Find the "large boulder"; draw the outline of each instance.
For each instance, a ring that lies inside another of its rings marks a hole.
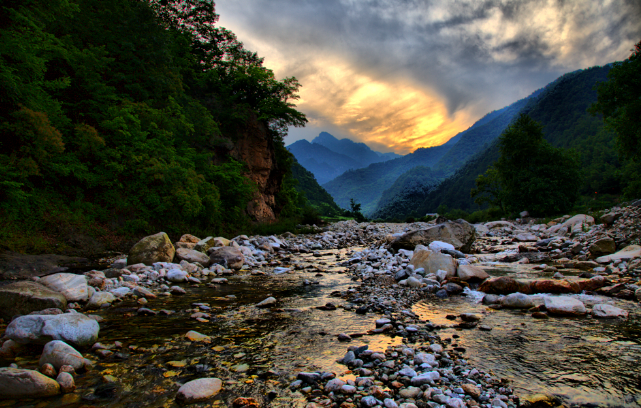
[[[456,275],[457,263],[455,259],[450,255],[423,249],[420,249],[415,252],[409,264],[413,265],[415,270],[419,268],[424,268],[426,274],[437,273],[438,269],[447,272],[446,277],[452,277]]]
[[[600,257],[596,259],[597,262],[605,264],[609,263],[615,260],[628,260],[641,257],[641,246],[637,245],[630,245],[617,252],[613,254]]]
[[[156,234],[148,236],[142,239],[132,247],[127,258],[127,264],[131,265],[139,263],[143,263],[147,265],[152,265],[157,262],[172,262],[175,254],[175,249],[166,233],[160,232]]]
[[[627,318],[629,313],[625,310],[611,305],[605,304],[595,304],[592,310],[592,316],[600,318]]]
[[[86,301],[89,297],[89,288],[86,276],[67,273],[58,273],[46,276],[41,278],[38,282],[59,293],[63,294],[68,302]]]
[[[219,247],[214,249],[210,249],[210,256],[209,258],[210,264],[218,264],[226,267],[230,269],[241,269],[245,261],[245,258],[242,253],[239,249],[231,246],[224,247]]]
[[[96,342],[99,332],[99,325],[97,321],[79,313],[66,313],[57,315],[29,315],[18,317],[9,324],[6,329],[5,336],[21,344],[45,344],[52,340],[61,340],[79,346],[89,346]]]
[[[54,366],[56,370],[65,365],[70,365],[77,371],[83,368],[85,363],[84,358],[81,353],[63,341],[58,340],[54,340],[47,343],[45,346],[38,364],[41,366],[48,363]]]
[[[0,368],[0,399],[13,399],[50,397],[60,393],[60,385],[54,380],[37,371],[24,369],[10,368]]]
[[[544,300],[545,307],[549,314],[567,316],[578,316],[585,315],[587,311],[584,304],[580,300],[565,296],[547,296]]]
[[[176,396],[176,399],[183,403],[188,404],[205,401],[213,397],[219,393],[222,388],[222,380],[215,378],[200,378],[202,379],[193,380],[186,383],[180,387]]]
[[[473,280],[484,280],[490,277],[482,268],[476,266],[470,265],[459,265],[457,269],[457,274],[458,278],[464,281]]]
[[[529,284],[521,282],[509,277],[496,277],[485,280],[480,286],[478,290],[490,294],[505,295],[517,292],[526,293],[530,293],[530,289]]]
[[[469,253],[476,238],[476,229],[469,223],[463,220],[450,221],[425,229],[408,232],[397,238],[390,244],[391,248],[396,250],[401,249],[413,250],[418,245],[428,245],[434,241],[440,241],[452,244],[456,249],[465,253]]]
[[[589,246],[589,251],[592,257],[597,257],[614,253],[616,250],[616,245],[615,240],[609,237],[605,237],[596,241]]]
[[[204,253],[199,251],[185,248],[178,248],[176,251],[175,256],[178,261],[184,260],[190,263],[199,263],[205,267],[209,265],[210,260],[208,256]]]
[[[45,286],[35,282],[27,281],[20,281],[0,287],[0,317],[8,319],[16,315],[24,315],[36,311],[52,308],[66,309],[67,305],[67,299],[61,294],[52,290]]]

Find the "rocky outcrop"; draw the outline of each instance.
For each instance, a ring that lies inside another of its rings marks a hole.
[[[175,249],[166,233],[161,232],[142,239],[131,248],[127,260],[127,264],[130,265],[141,263],[148,265],[158,262],[172,262],[175,254]]]
[[[8,319],[16,315],[24,315],[32,312],[51,308],[66,309],[67,305],[67,300],[63,295],[50,289],[45,286],[35,282],[25,281],[13,283],[0,287],[0,317]]]
[[[390,245],[391,248],[396,250],[401,249],[407,249],[412,250],[418,245],[428,245],[434,241],[442,241],[453,245],[455,249],[469,254],[472,245],[476,238],[476,228],[464,220],[458,220],[456,221],[449,221],[429,228],[409,232],[395,239]]]

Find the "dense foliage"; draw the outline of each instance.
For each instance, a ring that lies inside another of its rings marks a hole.
[[[252,121],[261,123],[284,154],[276,155],[285,169],[288,154],[282,142],[288,126],[303,126],[307,119],[293,105],[299,85],[294,77],[278,81],[257,55],[245,49],[232,32],[216,26],[217,18],[212,0],[145,0],[62,0],[42,1],[3,0],[0,13],[0,216],[3,220],[0,233],[3,243],[20,241],[21,237],[44,231],[48,234],[64,225],[104,234],[153,232],[159,227],[171,233],[234,230],[248,221],[244,211],[256,188],[245,175],[245,165],[219,153],[228,151],[239,131]]]
[[[313,174],[300,165],[297,161],[294,161],[291,168],[293,177],[297,182],[295,186],[296,190],[306,198],[310,205],[316,209],[321,215],[333,217],[341,214],[342,210],[338,207],[329,193],[322,188],[315,179]]]
[[[494,166],[489,169],[484,176],[477,180],[478,192],[494,196],[494,201],[511,213],[526,210],[536,216],[566,213],[572,208],[578,197],[581,180],[580,163],[576,152],[553,147],[544,139],[541,125],[523,113],[518,119],[505,130],[499,139],[499,147],[500,157]]]

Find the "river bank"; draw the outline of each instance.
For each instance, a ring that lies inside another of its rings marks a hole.
[[[406,406],[514,406],[527,404],[533,393],[548,393],[547,400],[576,405],[581,401],[616,406],[637,404],[638,384],[630,384],[632,368],[628,360],[639,358],[638,303],[633,299],[639,265],[633,260],[608,260],[581,271],[592,256],[588,249],[608,227],[603,225],[581,227],[541,244],[552,225],[540,232],[536,224],[516,223],[476,226],[472,246],[464,253],[445,244],[464,248],[468,243],[440,234],[445,245],[393,249],[406,232],[429,229],[431,224],[360,224],[343,221],[316,235],[267,237],[237,237],[232,240],[212,239],[212,248],[235,248],[244,256],[237,266],[232,255],[211,266],[187,261],[146,266],[117,260],[111,269],[87,272],[85,299],[67,300],[65,307],[100,322],[98,343],[75,346],[87,360],[74,376],[76,390],[41,400],[13,399],[4,402],[18,406],[45,404],[49,406],[125,406],[136,401],[146,406],[172,406],[182,386],[200,378],[220,378],[222,387],[200,406]],[[21,346],[7,339],[2,349],[3,366],[14,364],[21,369],[41,370],[40,357],[42,345]],[[461,271],[490,274],[483,282],[502,282],[493,289],[513,286],[527,293],[526,309],[508,309],[509,294],[487,295],[477,290],[483,279],[462,279]],[[551,312],[547,299],[569,298],[582,303],[586,313],[568,317]],[[601,303],[627,312],[627,317],[599,320],[594,308]],[[599,283],[593,295],[573,293],[583,282]],[[174,245],[179,249],[195,248],[203,240],[187,237]],[[559,367],[536,355],[565,354]],[[514,239],[522,233],[534,233],[536,240]],[[581,242],[585,251],[564,259]],[[609,363],[600,367],[590,359],[595,355]],[[535,294],[541,288],[568,292]],[[430,270],[437,257],[448,262]],[[532,360],[530,366],[519,364],[518,360]],[[518,350],[528,350],[526,355],[518,359]],[[532,376],[538,366],[543,374]],[[624,225],[631,216],[621,215]],[[5,332],[10,316],[0,330]],[[447,263],[455,269],[449,275]]]

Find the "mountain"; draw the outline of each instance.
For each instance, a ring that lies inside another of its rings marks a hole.
[[[331,150],[324,146],[304,140],[300,140],[286,147],[301,165],[312,173],[313,173],[316,179],[321,184],[328,182],[346,171],[350,169],[362,167],[361,163],[346,155]]]
[[[365,167],[371,164],[391,160],[402,156],[395,153],[384,153],[373,151],[365,143],[357,143],[347,139],[338,139],[326,132],[321,132],[311,143],[306,140],[300,140],[286,147],[296,158],[301,165],[314,174],[318,183],[323,184],[337,177],[350,169],[357,169]]]
[[[303,193],[310,204],[314,207],[323,215],[331,216],[340,213],[340,209],[330,194],[319,185],[313,174],[298,163],[295,158],[291,167],[292,173],[292,177],[298,182],[294,188],[300,193]]]
[[[466,130],[456,135],[443,145],[425,149],[418,149],[413,153],[387,162],[382,165],[374,164],[362,169],[348,172],[323,185],[341,207],[347,208],[352,197],[363,206],[363,214],[377,218],[405,218],[408,211],[403,203],[413,202],[417,197],[422,197],[440,181],[453,173],[475,154],[483,149],[500,135],[517,113],[532,99],[539,95],[540,89],[528,97],[518,101],[500,110],[494,111],[486,115]],[[398,201],[391,196],[391,192],[397,192]],[[426,173],[421,175],[421,170],[415,170],[420,165]],[[411,173],[402,177],[407,171]],[[394,185],[398,179],[399,185]],[[426,182],[419,187],[422,181]]]
[[[333,196],[337,204],[343,208],[349,208],[350,199],[353,198],[362,205],[362,211],[364,215],[369,216],[375,210],[382,193],[392,185],[397,178],[407,171],[419,166],[433,167],[452,146],[443,145],[434,147],[417,149],[415,152],[399,158],[380,163],[374,163],[365,168],[348,171],[328,183],[323,184],[324,188]],[[442,178],[446,175],[441,172],[434,172],[433,177]]]
[[[611,65],[595,67],[566,74],[532,95],[518,113],[525,113],[542,124],[546,140],[555,147],[572,148],[579,152],[582,160],[584,177],[582,193],[587,194],[599,193],[620,194],[624,184],[620,174],[621,167],[616,154],[613,135],[605,129],[601,118],[590,115],[586,111],[587,107],[596,100],[595,86],[598,82],[605,81]],[[386,203],[386,207],[377,209],[375,217],[403,218],[409,216],[421,216],[426,213],[434,212],[442,203],[451,209],[462,209],[470,212],[481,208],[470,197],[470,191],[475,185],[475,180],[478,175],[484,173],[499,157],[498,141],[494,139],[488,146],[472,157],[450,177],[434,188],[423,188],[423,195],[418,194],[412,195],[413,202],[409,205],[402,196],[396,201]],[[390,212],[388,208],[399,208],[398,212]],[[414,208],[408,212],[400,208]]]

